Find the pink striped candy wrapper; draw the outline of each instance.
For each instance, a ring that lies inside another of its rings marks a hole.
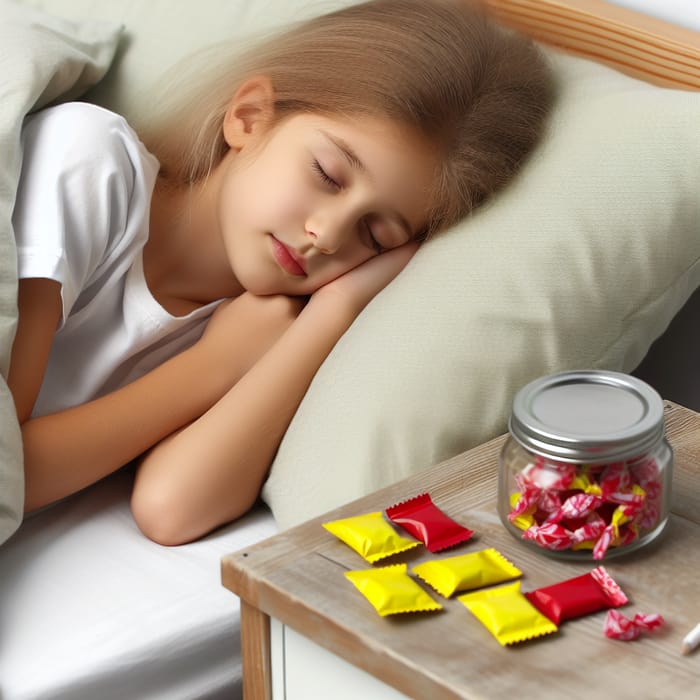
[[[660,614],[654,613],[650,614],[636,613],[632,619],[625,616],[617,610],[611,608],[607,613],[604,625],[604,632],[606,637],[617,640],[626,641],[637,639],[643,631],[652,631],[664,624],[664,619]]]

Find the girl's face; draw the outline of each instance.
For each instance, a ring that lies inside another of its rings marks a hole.
[[[397,247],[414,238],[425,227],[437,159],[430,144],[409,130],[385,119],[361,116],[344,119],[302,114],[287,118],[270,130],[250,129],[234,138],[235,144],[223,160],[218,196],[218,223],[233,274],[243,288],[255,294],[306,295],[386,249]]]

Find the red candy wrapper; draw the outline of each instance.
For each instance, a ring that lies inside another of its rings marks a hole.
[[[604,625],[604,633],[608,638],[625,641],[637,639],[643,631],[652,631],[664,624],[664,618],[659,614],[646,614],[638,613],[631,619],[626,617],[616,610],[609,610],[606,617]]]
[[[452,547],[471,538],[473,531],[461,525],[442,512],[433,502],[429,494],[424,493],[406,501],[392,506],[386,509],[386,514],[389,519],[399,525],[405,530],[424,543],[428,550],[433,553]]]
[[[564,620],[578,617],[608,608],[618,607],[628,602],[626,595],[603,567],[600,566],[590,572],[549,586],[538,589],[524,594],[530,603],[557,625]]]

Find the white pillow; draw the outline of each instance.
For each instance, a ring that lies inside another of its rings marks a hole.
[[[569,368],[606,368],[631,372],[700,282],[700,93],[667,90],[635,80],[596,63],[550,52],[561,92],[547,139],[512,186],[469,220],[424,245],[405,271],[360,316],[320,369],[281,445],[262,494],[283,529],[466,450],[504,432],[513,394],[537,376]]]
[[[121,30],[118,25],[92,22],[75,23],[65,21],[7,0],[0,0],[0,174],[0,545],[14,532],[21,521],[24,497],[21,437],[11,396],[6,384],[10,352],[16,324],[16,258],[11,218],[21,161],[20,130],[23,118],[30,111],[57,100],[75,98],[102,77],[111,62]]]

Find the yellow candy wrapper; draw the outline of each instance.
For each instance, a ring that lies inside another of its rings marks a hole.
[[[417,564],[412,571],[444,597],[449,597],[456,592],[474,589],[510,580],[521,576],[522,572],[493,547],[475,552]]]
[[[374,563],[379,560],[397,553],[403,552],[419,545],[418,541],[403,537],[385,520],[382,512],[375,512],[323,523],[323,527],[349,546],[370,563]]]
[[[363,570],[347,571],[345,575],[374,607],[381,616],[386,616],[401,613],[435,611],[442,609],[442,605],[430,597],[417,582],[408,575],[406,563]]]
[[[511,521],[518,529],[526,530],[535,523],[533,512],[534,512],[534,508],[530,508],[521,514],[513,518]],[[509,497],[511,508],[515,508],[517,505],[521,495],[519,492],[512,492]]]
[[[469,609],[495,637],[502,646],[524,641],[555,632],[559,627],[536,609],[520,591],[520,580],[513,583],[461,595],[457,599]]]

